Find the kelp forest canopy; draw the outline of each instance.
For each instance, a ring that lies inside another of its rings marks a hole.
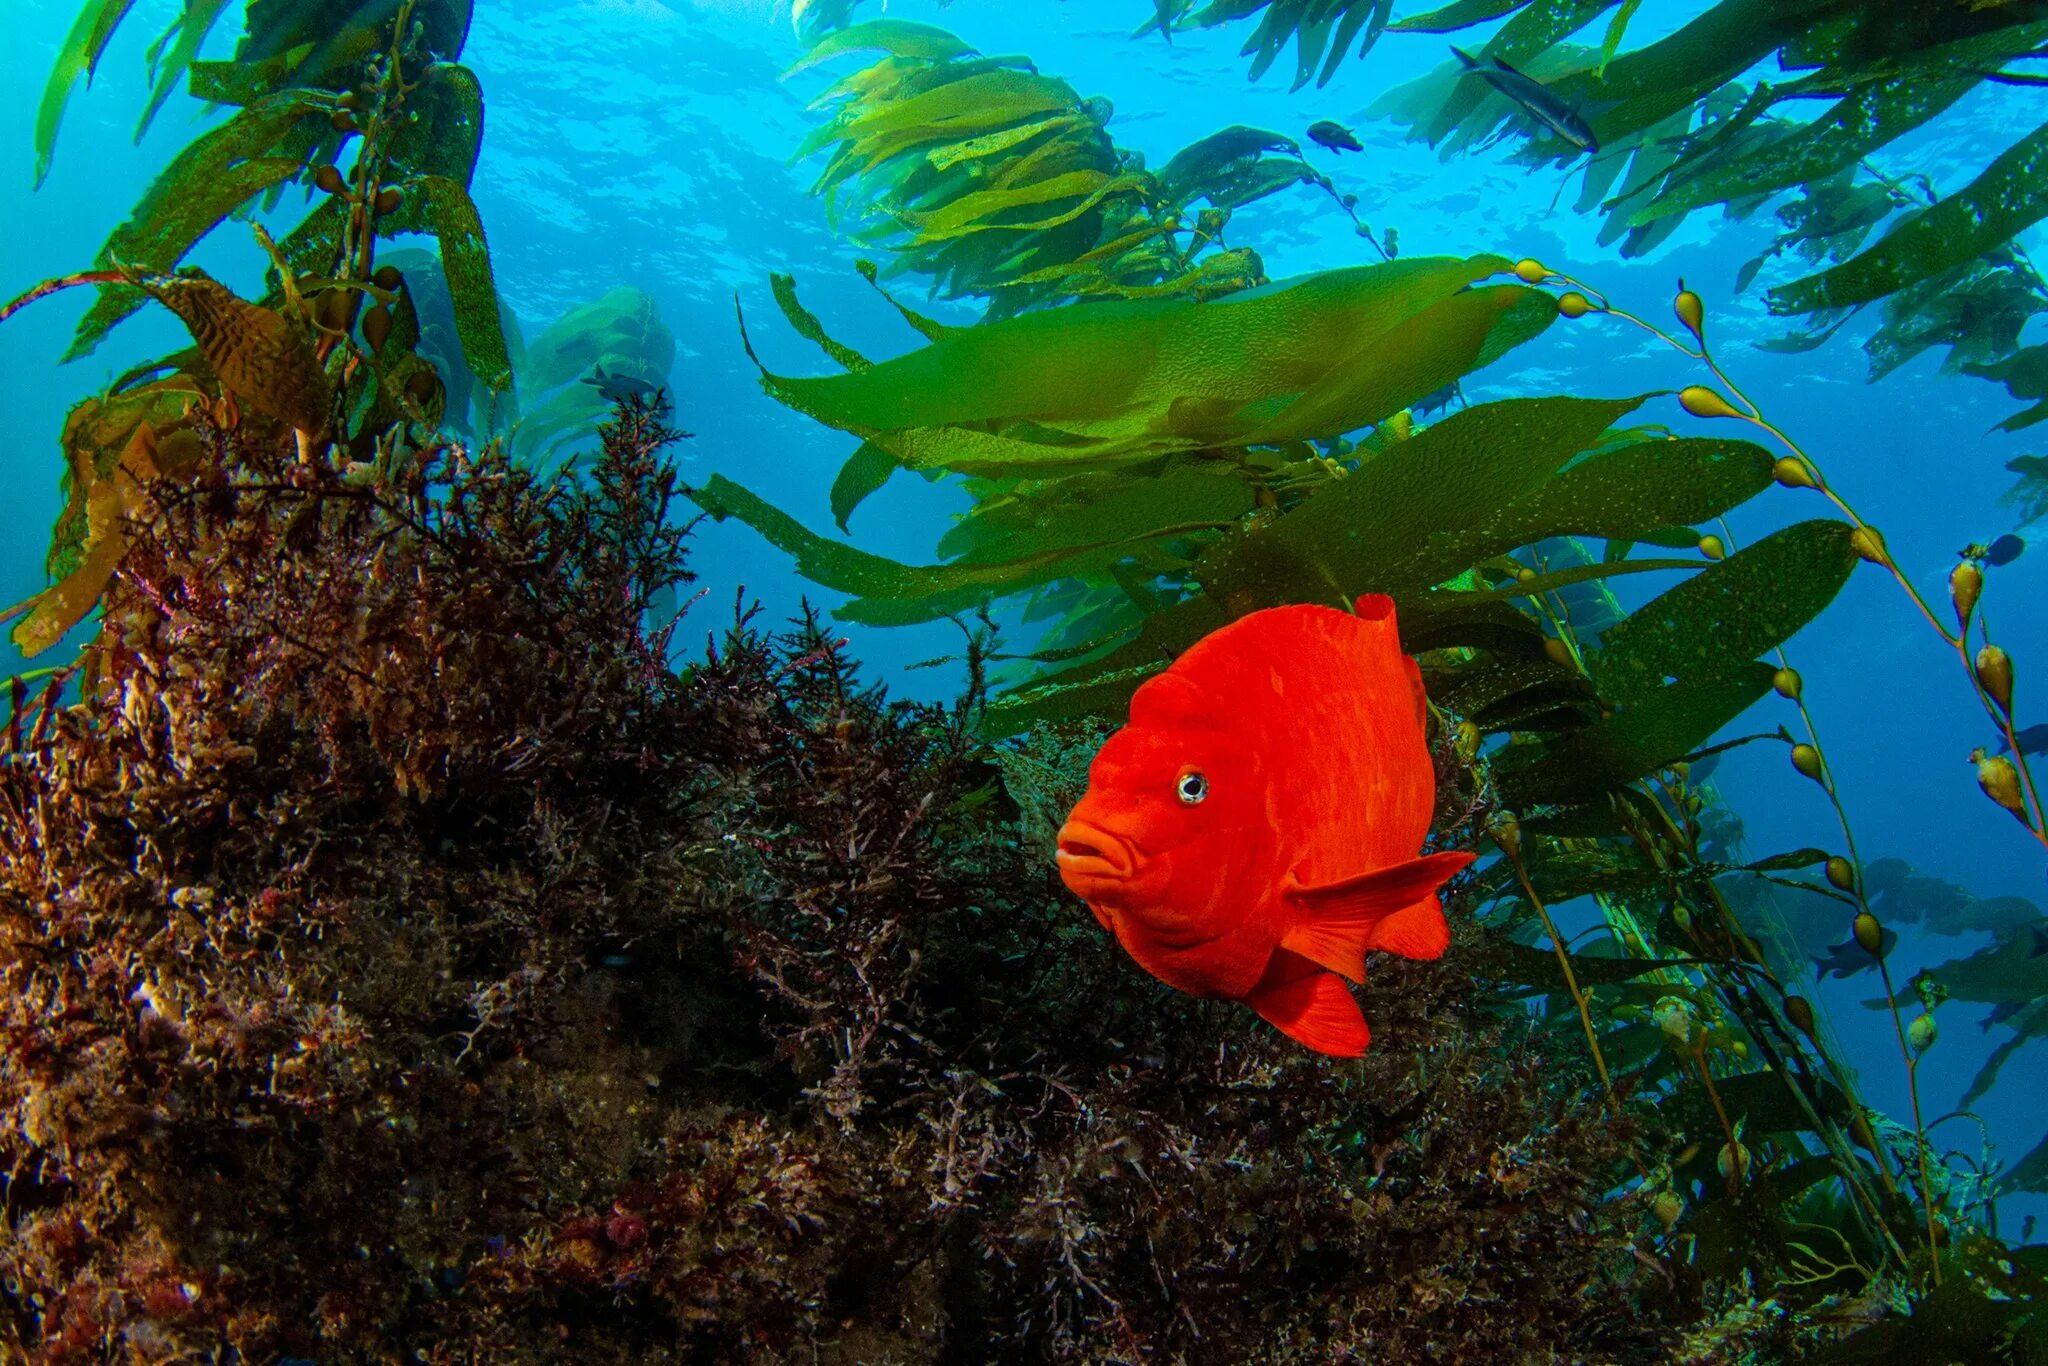
[[[1629,258],[1651,252],[1693,214],[1773,215],[1780,231],[1733,283],[1739,292],[1768,267],[1767,307],[1795,328],[1769,348],[1792,353],[1821,345],[1868,307],[1880,315],[1864,344],[1874,380],[1932,348],[1946,348],[1945,369],[1997,381],[2026,406],[2004,424],[2013,431],[2048,418],[2048,345],[2019,341],[2029,321],[2048,310],[2048,286],[2016,238],[2048,214],[2048,123],[2006,144],[1979,142],[1970,150],[1977,167],[1954,184],[1886,169],[1885,150],[1901,136],[1942,123],[1973,92],[2048,84],[2048,15],[2039,4],[1973,0],[1717,0],[1656,40],[1633,43],[1630,30],[1658,17],[1639,0],[1463,0],[1395,15],[1394,0],[1130,0],[1140,39],[1170,41],[1174,32],[1219,27],[1242,32],[1253,79],[1277,69],[1297,88],[1328,85],[1348,60],[1386,42],[1427,57],[1431,70],[1377,98],[1369,112],[1450,155],[1468,152],[1507,132],[1521,141],[1515,160],[1570,165],[1584,172],[1574,210],[1602,218],[1599,240]],[[1579,112],[1598,139],[1591,157],[1483,82],[1459,79],[1462,68],[1443,45],[1489,25],[1473,56],[1505,60]],[[812,28],[853,21],[854,3],[812,9]]]

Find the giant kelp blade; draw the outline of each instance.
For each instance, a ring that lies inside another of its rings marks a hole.
[[[1230,542],[1205,556],[1196,573],[1212,593],[1229,593],[1262,607],[1297,601],[1345,601],[1358,592],[1389,586],[1390,571],[1415,557],[1437,527],[1481,527],[1515,500],[1533,492],[1575,455],[1597,443],[1605,431],[1644,400],[1559,398],[1507,400],[1464,409],[1383,453],[1346,478],[1329,485],[1269,527]]]
[[[193,246],[248,200],[293,176],[301,169],[297,158],[269,155],[315,107],[302,92],[286,91],[254,103],[183,150],[150,187],[128,222],[113,231],[95,259],[101,268],[120,265],[146,271],[167,271],[178,265]],[[142,305],[142,292],[127,286],[107,286],[78,325],[66,361],[89,354],[112,328]]]
[[[1427,545],[1393,571],[1399,582],[1421,586],[1440,582],[1482,560],[1556,535],[1593,535],[1615,540],[1650,540],[1660,529],[1694,524],[1721,515],[1771,485],[1773,454],[1752,443],[1708,438],[1636,441],[1589,455],[1491,517],[1430,534]]]
[[[441,258],[454,307],[457,332],[468,366],[491,391],[502,390],[512,382],[512,368],[500,315],[499,301],[481,217],[462,183],[444,176],[424,176],[405,183],[401,208],[379,220],[379,233],[386,236],[409,232],[431,233],[438,239]]]
[[[1495,772],[1505,802],[1519,809],[1548,805],[1572,805],[1595,800],[1694,751],[1769,690],[1773,667],[1752,661],[1702,682],[1674,684],[1646,697],[1611,718],[1549,742],[1531,759],[1502,759]]]
[[[246,301],[207,276],[152,277],[143,283],[148,294],[176,314],[186,327],[224,388],[255,411],[274,417],[307,434],[326,432],[332,394],[301,325],[277,311]]]
[[[1038,514],[1009,521],[1002,535],[970,545],[949,563],[962,565],[996,562],[1015,557],[1019,551],[1030,552],[1211,532],[1235,526],[1238,519],[1253,509],[1253,493],[1249,483],[1227,467],[1219,470],[1207,463],[1184,466],[1157,478],[1124,480],[1098,498],[1084,502],[1041,505]]]
[[[1306,391],[1326,375],[1337,358],[1354,353],[1404,320],[1506,266],[1502,258],[1425,258],[1333,271],[1202,304],[1180,299],[1070,305],[954,330],[925,347],[858,373],[811,378],[768,376],[763,383],[777,399],[832,426],[861,433],[1023,419],[1128,418],[1133,431],[1163,420],[1172,405],[1208,400],[1245,404]]]
[[[796,559],[797,571],[813,581],[857,598],[837,613],[841,618],[875,624],[906,624],[933,619],[1065,574],[1097,570],[1124,552],[1128,544],[1162,532],[1147,529],[1120,536],[1115,528],[1103,528],[1103,539],[1089,543],[1063,542],[1007,559],[929,566],[905,565],[816,535],[789,516],[723,476],[715,475],[704,487],[690,490],[688,495],[717,520],[737,517]]]
[[[230,4],[230,0],[186,0],[183,12],[152,51],[152,69],[156,74],[156,83],[136,129],[135,138],[138,143],[158,113],[198,55],[207,37]],[[169,49],[159,57],[155,53],[167,44]]]
[[[1541,333],[1557,316],[1554,298],[1546,292],[1517,285],[1468,287],[1407,318],[1353,351],[1282,411],[1234,440],[1246,444],[1269,444],[1343,434],[1382,421],[1430,393],[1442,389]]]
[[[1104,716],[1122,711],[1139,684],[1164,669],[1183,649],[1231,620],[1221,605],[1206,596],[1195,596],[1154,611],[1143,620],[1136,637],[1094,661],[1071,668],[993,699],[984,715],[984,733],[992,739],[1018,733],[1042,722],[1089,715]]]
[[[473,71],[459,64],[438,63],[427,68],[407,98],[409,118],[399,121],[392,131],[390,149],[394,162],[411,176],[445,178],[467,190],[471,184],[480,149],[485,113],[480,82]]]
[[[2048,214],[2048,125],[2044,123],[1998,156],[1970,185],[1899,224],[1873,246],[1841,265],[1769,291],[1768,306],[1773,314],[1801,313],[1865,303],[1952,268],[1997,247]]]
[[[1769,535],[1647,603],[1606,632],[1592,672],[1604,698],[1624,705],[1657,695],[1671,679],[1689,681],[1721,676],[1780,644],[1815,617],[1839,593],[1859,559],[1850,545],[1851,524],[1822,519],[1799,523]]]
[[[1740,154],[1716,157],[1668,185],[1653,201],[1630,216],[1629,223],[1640,224],[1673,213],[1815,181],[1854,165],[1863,157],[1947,110],[1984,79],[1982,73],[2048,39],[2048,23],[2031,23],[1997,29],[1930,50],[1921,59],[1891,75],[1879,75],[1858,84],[1835,105],[1809,122],[1788,129],[1760,149],[1742,148]]]
[[[869,496],[880,489],[901,465],[888,451],[870,442],[864,442],[843,465],[830,490],[829,501],[836,525],[843,532],[848,531],[848,520],[855,509]]]
[[[132,7],[134,0],[88,0],[60,49],[38,110],[34,142],[36,157],[33,186],[38,189],[47,177],[63,115],[74,87],[82,77],[89,80],[116,28]]]
[[[801,58],[783,72],[785,79],[818,64],[849,52],[880,51],[894,57],[934,62],[945,62],[974,51],[970,46],[945,29],[906,20],[880,19],[856,24],[824,36]]]
[[[1532,0],[1454,0],[1454,2],[1427,12],[1388,23],[1388,31],[1440,33],[1455,31],[1507,15],[1530,4]]]

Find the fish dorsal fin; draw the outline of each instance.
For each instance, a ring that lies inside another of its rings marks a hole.
[[[1287,874],[1282,897],[1293,914],[1280,946],[1351,980],[1362,981],[1364,952],[1375,947],[1404,952],[1397,944],[1422,944],[1427,940],[1410,921],[1395,930],[1386,924],[1427,899],[1429,908],[1436,909],[1434,893],[1447,880],[1472,862],[1476,855],[1463,851],[1435,853],[1333,883],[1311,886],[1303,884],[1292,870]],[[1392,942],[1380,942],[1385,933]]]
[[[1280,948],[1275,953],[1262,979],[1244,999],[1267,1022],[1313,1050],[1335,1057],[1356,1057],[1363,1053],[1371,1038],[1370,1030],[1356,1001],[1340,979],[1299,955]]]

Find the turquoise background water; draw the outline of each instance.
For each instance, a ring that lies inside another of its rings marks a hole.
[[[481,75],[489,110],[476,188],[502,292],[531,335],[558,313],[622,283],[648,290],[679,341],[672,385],[688,443],[685,478],[722,472],[828,532],[827,487],[854,442],[768,401],[739,345],[732,301],[746,305],[764,362],[782,372],[817,372],[820,357],[774,317],[768,272],[794,272],[809,304],[845,342],[876,356],[905,351],[917,340],[852,271],[854,257],[807,191],[817,167],[785,164],[813,120],[804,103],[830,76],[778,77],[800,51],[784,8],[764,0],[479,0],[465,61]],[[2015,407],[1995,385],[1941,374],[1934,352],[1868,386],[1859,318],[1818,351],[1788,357],[1752,348],[1786,331],[1759,304],[1773,266],[1741,297],[1730,294],[1736,270],[1769,240],[1770,214],[1739,224],[1697,215],[1649,259],[1626,262],[1595,242],[1596,221],[1550,205],[1563,173],[1511,165],[1512,144],[1448,163],[1363,114],[1377,93],[1447,57],[1442,38],[1390,35],[1365,62],[1346,62],[1329,88],[1289,94],[1279,73],[1251,84],[1237,50],[1247,27],[1132,41],[1146,0],[897,0],[886,14],[946,24],[987,53],[1028,52],[1043,70],[1115,102],[1114,136],[1158,164],[1187,141],[1237,122],[1296,135],[1322,117],[1350,123],[1366,151],[1316,159],[1374,225],[1398,227],[1405,255],[1491,251],[1535,256],[1660,319],[1680,275],[1706,297],[1718,356],[1774,420],[1801,439],[1888,540],[1897,560],[1936,603],[1959,546],[2009,530],[2004,462],[2039,446],[1989,429]],[[1894,856],[1978,894],[2048,900],[2041,849],[1976,792],[1966,755],[1994,739],[1948,653],[1886,576],[1864,569],[1825,615],[1791,643],[1867,860]],[[179,95],[138,147],[130,138],[144,97],[143,50],[177,8],[167,0],[140,0],[90,89],[74,98],[48,183],[32,193],[34,107],[78,0],[12,0],[0,9],[0,298],[85,265],[158,168],[214,115]],[[0,330],[0,601],[40,589],[45,535],[57,509],[58,431],[67,408],[137,361],[175,349],[183,335],[161,311],[144,312],[86,361],[55,365],[88,298],[80,290],[36,304]],[[1703,377],[1634,331],[1593,319],[1561,323],[1465,387],[1472,400],[1556,391],[1618,395],[1679,386]],[[2048,92],[1991,86],[1876,158],[1894,175],[1922,171],[1951,189],[2048,112]],[[1842,843],[1830,809],[1775,745],[1729,753],[1715,778],[1746,824],[1751,854]],[[835,596],[797,581],[784,558],[737,524],[701,528],[694,557],[709,598],[688,618],[698,635],[725,620],[740,586],[778,616]],[[1232,241],[1258,245],[1275,279],[1372,258],[1328,197],[1302,192],[1239,212]],[[2048,720],[2040,686],[2048,656],[2048,546],[1993,574],[1986,610],[2020,669],[2021,725]],[[900,477],[854,516],[853,537],[864,549],[924,563],[960,497],[944,487]],[[1815,990],[1875,1104],[1904,1119],[1905,1084],[1888,1018],[1864,1008],[1874,976]],[[903,666],[957,648],[958,632],[943,624],[910,630],[849,629],[854,647],[899,693],[949,695],[959,673]],[[1929,1116],[1947,1114],[2004,1028],[1979,1029],[1985,1007],[1949,1004],[1922,1076]],[[2033,1042],[1980,1109],[2007,1162],[2039,1142],[2048,1116],[2037,1078],[2048,1050]],[[229,223],[191,259],[247,293],[258,288],[261,261],[244,228]],[[1733,519],[1740,539],[1824,511],[1814,496],[1772,491]],[[1894,976],[1980,948],[1985,936],[1933,937],[1905,925]],[[1628,35],[1645,42],[1703,6],[1647,4]],[[1736,726],[1741,734],[1795,722],[1788,705],[1769,698]],[[1936,1138],[1976,1153],[1968,1122],[1951,1122]],[[2005,1201],[2006,1233],[2048,1199]],[[206,55],[229,56],[238,23],[222,22]],[[1834,922],[1840,908],[1817,900],[1792,909]],[[970,309],[918,302],[939,317],[966,322]],[[1668,398],[1645,416],[1688,425]]]

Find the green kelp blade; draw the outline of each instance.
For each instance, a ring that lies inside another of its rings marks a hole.
[[[1480,523],[1431,534],[1425,547],[1391,571],[1394,582],[1417,587],[1437,583],[1482,560],[1555,536],[1579,534],[1673,545],[1667,530],[1711,519],[1746,501],[1772,484],[1773,455],[1754,443],[1707,438],[1647,439],[1593,453]],[[1677,545],[1690,546],[1698,537],[1688,531]]]
[[[1042,503],[1034,504],[1039,514],[1012,524],[1001,538],[970,547],[949,563],[959,565],[995,563],[1015,557],[1019,551],[1032,552],[1191,534],[1234,526],[1254,505],[1253,489],[1232,470],[1193,464],[1156,478],[1126,481],[1104,497],[1090,502],[1049,507]]]
[[[1644,402],[1642,397],[1608,400],[1559,397],[1480,404],[1453,414],[1371,460],[1354,473],[1325,487],[1271,525],[1206,553],[1195,572],[1209,592],[1264,607],[1303,601],[1345,603],[1358,592],[1390,587],[1390,570],[1414,557],[1436,527],[1482,528],[1505,506],[1539,488],[1575,455],[1597,443],[1610,426]]]
[[[1111,195],[1143,187],[1145,178],[1134,174],[1111,176],[1091,168],[1062,173],[1022,185],[961,195],[939,210],[928,213],[899,208],[896,216],[912,230],[915,243],[926,245],[987,230],[1034,231],[1058,227],[1081,216]],[[1067,200],[1075,202],[1043,218],[996,220],[996,216]]]
[[[1077,106],[1073,92],[1065,84],[1028,72],[999,69],[973,74],[825,125],[807,136],[792,159],[800,161],[836,141],[869,142],[881,135],[914,129],[943,128],[946,134],[975,133],[1003,124],[1071,111]]]
[[[1815,617],[1838,594],[1859,559],[1850,545],[1852,525],[1822,518],[1788,526],[1747,547],[1642,606],[1607,631],[1591,668],[1603,698],[1624,705],[1659,694],[1670,679],[1701,680],[1748,668],[1749,661],[1786,640]]]
[[[513,374],[488,247],[480,215],[462,183],[444,176],[425,176],[404,183],[404,198],[398,210],[379,218],[378,234],[431,233],[438,239],[442,264],[455,311],[456,329],[468,367],[489,390],[498,391],[510,386]]]
[[[40,188],[48,175],[62,119],[72,91],[81,77],[89,81],[116,29],[132,7],[134,0],[88,0],[59,51],[58,60],[53,66],[38,112],[34,140],[36,162],[32,188]]]
[[[1566,669],[1545,656],[1489,655],[1452,669],[1424,674],[1428,695],[1438,706],[1473,719],[1493,708],[1541,701],[1553,704],[1584,699],[1589,690],[1586,680],[1574,669]]]
[[[2048,419],[2048,344],[2037,344],[2023,347],[1998,361],[1989,363],[1965,363],[1960,367],[1963,373],[1998,382],[2014,400],[2034,402],[2032,406],[2004,420],[1994,430],[2016,432]]]
[[[874,624],[906,624],[933,619],[1050,579],[1099,569],[1128,551],[1129,543],[1163,533],[1154,529],[1093,543],[1055,545],[1006,560],[926,566],[906,565],[815,535],[790,516],[719,474],[687,494],[717,520],[737,517],[796,559],[797,572],[814,582],[856,597],[835,614],[843,619]]]
[[[1456,31],[1502,17],[1528,5],[1532,0],[1454,0],[1454,2],[1424,13],[1392,22],[1387,27],[1390,32],[1440,33]]]
[[[880,51],[897,58],[942,63],[973,52],[973,48],[947,30],[930,25],[904,20],[878,19],[852,25],[824,36],[804,55],[783,72],[784,80],[811,67],[849,52]]]
[[[937,341],[960,329],[934,320],[900,303],[879,281],[879,267],[875,261],[862,259],[855,262],[856,272],[896,310],[906,323],[929,341]]]
[[[1874,76],[1856,85],[1841,101],[1808,122],[1794,126],[1764,146],[1705,162],[1701,168],[1668,185],[1655,199],[1628,218],[1636,226],[1670,214],[1817,181],[1856,164],[1862,158],[1948,109],[1982,81],[1984,72],[2048,39],[2048,22],[2013,25],[1930,49],[1911,65],[1888,76]]]
[[[300,121],[319,110],[304,92],[286,91],[253,104],[187,146],[152,184],[128,221],[111,234],[94,260],[101,269],[118,264],[146,272],[166,272],[176,267],[196,244],[244,203],[297,174],[301,163],[295,158],[270,155]],[[129,285],[107,286],[79,323],[64,360],[74,360],[91,353],[113,327],[141,307],[146,296]]]
[[[138,143],[197,56],[215,25],[229,7],[230,0],[185,0],[183,12],[152,49],[151,69],[155,77],[155,85],[136,129],[135,138]]]
[[[836,524],[842,533],[848,531],[848,520],[855,509],[869,496],[880,489],[900,466],[896,458],[887,451],[871,442],[864,442],[843,465],[830,490],[830,506]]]
[[[846,370],[868,369],[872,363],[859,353],[833,339],[816,316],[799,301],[794,276],[772,272],[770,278],[772,291],[779,308],[794,330],[818,347],[832,360]]]
[[[1715,1087],[1732,1123],[1737,1118],[1747,1119],[1746,1129],[1753,1133],[1785,1133],[1810,1132],[1812,1127],[1806,1110],[1787,1089],[1794,1083],[1783,1073],[1770,1069],[1716,1078]],[[1830,1082],[1815,1077],[1817,1109],[1823,1117],[1846,1125],[1851,1113],[1840,1090]]]
[[[1041,722],[1088,716],[1115,716],[1127,707],[1131,694],[1147,678],[1163,670],[1183,650],[1231,620],[1220,604],[1206,597],[1196,595],[1147,614],[1135,639],[1118,646],[1102,657],[1038,680],[995,698],[984,713],[983,732],[989,740],[1015,734]]]
[[[1131,415],[1134,429],[1163,413],[1176,399],[1228,399],[1244,404],[1302,392],[1365,342],[1472,282],[1506,269],[1502,257],[1422,258],[1328,272],[1204,303],[1176,299],[1067,305],[951,331],[929,345],[856,374],[807,378],[765,376],[771,396],[835,428],[862,433],[1032,418],[1050,420]]]
[[[2044,123],[1998,156],[1971,184],[1902,222],[1871,247],[1842,264],[1769,291],[1766,305],[1775,316],[1867,303],[1981,256],[2048,215],[2048,123]]]
[[[1740,865],[1743,871],[1763,873],[1768,872],[1794,871],[1826,863],[1831,856],[1827,850],[1808,847],[1786,852]]]
[[[1387,418],[1427,395],[1490,363],[1500,355],[1540,334],[1557,316],[1555,301],[1549,293],[1519,285],[1467,288],[1406,319],[1343,358],[1331,371],[1284,409],[1232,444],[1270,444],[1352,432]]]
[[[460,64],[438,63],[427,68],[407,97],[407,108],[412,117],[398,122],[393,130],[389,151],[395,163],[408,175],[443,177],[469,190],[479,154],[484,122],[484,104],[480,82],[474,72]]]
[[[1546,805],[1573,805],[1594,800],[1692,752],[1769,690],[1773,667],[1753,662],[1704,681],[1670,685],[1610,718],[1547,743],[1534,753],[1507,752],[1495,769],[1503,799],[1517,810]]]

